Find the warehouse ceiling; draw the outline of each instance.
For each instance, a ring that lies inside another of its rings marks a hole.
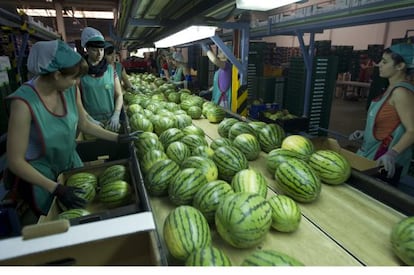
[[[99,29],[106,37],[116,41],[118,46],[132,50],[142,47],[152,46],[155,41],[172,32],[193,23],[202,23],[206,21],[212,22],[217,21],[223,22],[238,13],[235,4],[235,0],[144,0],[137,1],[131,0],[18,0],[2,0],[0,4],[0,8],[17,9],[15,8],[36,9],[54,9],[57,1],[61,3],[64,14],[71,15],[75,11],[109,11],[115,13],[115,19],[78,18],[70,17],[64,17],[65,31],[68,42],[79,39],[82,29],[87,26],[93,27]],[[34,19],[41,22],[50,27],[57,29],[56,17],[35,17]]]

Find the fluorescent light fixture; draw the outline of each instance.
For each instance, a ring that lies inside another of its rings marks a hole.
[[[261,11],[265,11],[274,9],[283,6],[297,2],[299,2],[302,0],[236,0],[236,5],[238,9],[252,10]]]
[[[64,17],[87,18],[106,19],[114,19],[114,15],[113,12],[93,11],[74,11],[73,17],[71,13],[71,15],[63,14]],[[28,16],[37,17],[56,17],[56,10],[52,9],[18,9],[19,13],[21,11],[28,15]]]
[[[217,27],[213,26],[191,26],[187,28],[167,37],[160,40],[154,43],[156,48],[165,48],[183,44],[211,37],[215,35],[215,31]]]
[[[136,51],[137,52],[131,53],[131,56],[136,56],[142,58],[144,58],[144,53],[149,52],[155,52],[156,50],[156,48],[141,48]]]

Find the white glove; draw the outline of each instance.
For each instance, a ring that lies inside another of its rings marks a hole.
[[[363,139],[364,135],[364,131],[360,130],[358,130],[354,131],[349,137],[349,140],[359,140]]]
[[[110,119],[109,124],[109,128],[113,131],[117,132],[120,126],[119,122],[120,112],[121,111],[114,111],[114,112],[111,118]]]
[[[88,120],[92,123],[101,127],[104,127],[104,124],[101,122],[96,120],[89,115],[88,116]]]
[[[387,176],[388,178],[392,178],[394,176],[395,172],[395,160],[398,155],[398,153],[394,150],[390,149],[392,150],[389,150],[383,155],[379,158],[377,160],[377,166],[384,166],[384,168],[387,172]]]

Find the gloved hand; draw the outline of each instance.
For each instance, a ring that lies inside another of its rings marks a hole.
[[[211,49],[209,47],[209,45],[208,47],[205,43],[201,42],[200,45],[203,51],[206,52]]]
[[[388,178],[392,178],[394,176],[395,172],[395,160],[398,155],[398,153],[394,150],[390,149],[383,155],[379,158],[377,160],[377,166],[383,166],[386,171],[387,171],[387,176]]]
[[[349,137],[349,140],[359,140],[363,139],[364,135],[364,131],[360,130],[358,130],[354,131]]]
[[[137,140],[139,138],[138,135],[144,132],[142,131],[137,131],[127,134],[119,134],[118,137],[118,143],[126,143]]]
[[[88,116],[88,120],[92,123],[101,127],[104,127],[104,124],[101,122],[96,120],[89,115]]]
[[[204,96],[212,93],[212,91],[208,90],[204,90],[199,92],[199,96],[202,97]]]
[[[109,123],[109,127],[112,131],[117,132],[120,126],[119,122],[120,112],[115,110],[111,118],[110,119]]]
[[[57,186],[54,192],[53,193],[61,203],[69,209],[78,208],[82,208],[86,205],[87,201],[84,199],[78,196],[78,194],[83,194],[86,192],[85,191],[79,188],[74,187],[70,186],[66,186],[61,184],[57,184]]]

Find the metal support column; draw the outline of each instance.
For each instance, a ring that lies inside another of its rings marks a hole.
[[[312,79],[313,69],[314,47],[314,40],[315,36],[313,31],[312,33],[311,31],[309,41],[309,47],[307,51],[306,48],[303,38],[303,32],[299,31],[295,31],[298,38],[300,46],[303,56],[306,69],[306,78],[305,93],[303,111],[303,116],[308,118],[309,114],[309,108],[311,93]]]

